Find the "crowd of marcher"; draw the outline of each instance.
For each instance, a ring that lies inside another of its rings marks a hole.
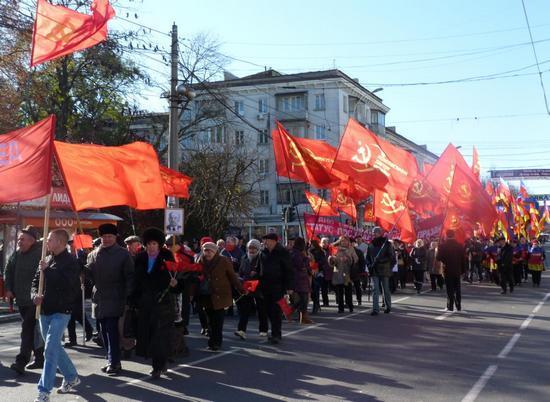
[[[208,339],[206,349],[215,353],[223,347],[223,332],[225,316],[239,314],[234,335],[243,340],[248,339],[250,317],[257,317],[257,336],[274,345],[282,342],[282,321],[296,319],[302,325],[312,324],[314,317],[330,306],[329,293],[334,293],[335,306],[339,314],[351,311],[372,296],[372,316],[378,315],[382,308],[385,315],[392,312],[391,294],[411,284],[419,295],[427,282],[434,292],[447,289],[447,310],[461,310],[461,281],[491,282],[501,287],[503,295],[526,282],[530,273],[534,287],[540,286],[545,257],[544,249],[535,239],[529,244],[525,238],[508,242],[503,236],[493,240],[469,239],[463,244],[458,242],[453,231],[447,231],[444,242],[418,240],[411,244],[387,238],[381,228],[374,228],[372,240],[367,243],[361,238],[351,239],[344,236],[334,239],[313,237],[308,243],[301,237],[290,239],[285,247],[274,232],[248,241],[232,236],[217,241],[205,235],[197,244],[190,244],[155,228],[148,229],[139,237],[130,235],[120,246],[118,228],[112,224],[102,224],[92,250],[76,250],[65,230],[57,229],[49,233],[46,240],[49,256],[41,262],[41,235],[35,227],[27,227],[19,233],[17,250],[9,257],[5,272],[5,284],[8,297],[15,298],[22,319],[20,351],[11,367],[18,374],[24,374],[25,370],[42,369],[36,401],[48,401],[58,368],[64,378],[58,393],[69,392],[80,383],[77,371],[64,349],[77,344],[76,322],[83,324],[86,340],[93,340],[105,349],[106,363],[97,369],[109,376],[117,376],[123,369],[121,362],[134,354],[151,360],[151,379],[158,379],[165,373],[172,359],[190,353],[185,341],[192,316],[198,316],[202,334]],[[85,298],[91,298],[95,331],[83,308]],[[44,275],[44,289],[39,291],[40,273]],[[37,305],[41,308],[40,320],[35,319]],[[67,343],[61,343],[67,329]]]

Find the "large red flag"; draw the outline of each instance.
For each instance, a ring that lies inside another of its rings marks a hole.
[[[401,239],[407,242],[415,240],[415,232],[410,215],[409,211],[403,200],[398,196],[399,192],[393,189],[389,189],[388,191],[376,190],[374,197],[374,214],[376,218],[378,218],[380,224],[386,231],[390,231],[393,229],[398,229],[401,233]]]
[[[111,206],[125,205],[138,209],[162,209],[166,207],[164,188],[160,172],[158,157],[151,145],[141,142],[136,142],[126,145],[115,147],[109,147],[90,144],[71,144],[55,141],[55,151],[58,163],[75,210],[79,211],[90,208],[101,208]]]
[[[458,242],[464,243],[467,238],[473,236],[474,226],[467,216],[461,213],[461,211],[453,207],[449,207],[447,210],[442,228],[441,238],[445,235],[447,230],[453,230],[455,233],[455,237]]]
[[[477,180],[480,180],[480,172],[481,168],[479,160],[479,156],[476,148],[474,145],[473,149],[472,160],[472,171]]]
[[[17,130],[0,136],[0,202],[7,203],[24,201],[42,197],[49,193],[51,188],[51,164],[53,153],[53,140],[55,124],[55,117],[53,115],[31,126]]]
[[[161,165],[160,168],[160,173],[162,178],[164,189],[165,195],[170,196],[178,197],[188,199],[189,197],[189,187],[192,182],[192,178],[184,174],[174,170]]]
[[[340,143],[340,148],[335,162],[334,168],[354,178],[355,181],[372,188],[383,189],[388,183],[396,190],[406,192],[413,180],[418,175],[418,166],[415,157],[409,152],[384,140],[350,117]]]
[[[50,60],[81,50],[91,47],[105,40],[107,35],[107,23],[116,13],[107,0],[94,0],[91,7],[92,15],[83,14],[62,6],[53,5],[45,0],[38,0],[32,43],[31,67]]]
[[[446,198],[450,194],[455,167],[457,167],[465,171],[469,170],[470,168],[458,150],[451,144],[449,144],[436,163],[426,176],[426,182],[430,184],[434,190]]]
[[[331,206],[335,209],[343,212],[350,216],[355,222],[357,219],[357,214],[355,204],[352,198],[345,195],[343,191],[338,187],[333,187],[331,190]]]
[[[326,188],[338,182],[338,178],[330,173],[327,167],[327,162],[321,162],[312,148],[314,144],[309,140],[307,148],[304,141],[289,134],[279,122],[277,122],[277,127],[272,133],[274,152],[276,164],[276,170],[278,175],[302,181],[310,184],[318,188]]]
[[[329,203],[322,198],[312,193],[305,191],[305,195],[312,208],[315,215],[324,216],[339,216],[339,213],[333,209]]]

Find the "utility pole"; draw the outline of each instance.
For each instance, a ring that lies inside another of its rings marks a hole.
[[[179,170],[179,159],[178,155],[179,149],[179,112],[178,114],[179,104],[178,100],[179,96],[177,91],[178,83],[178,57],[179,53],[177,24],[173,23],[171,35],[172,39],[171,52],[171,66],[170,95],[169,118],[168,165],[169,168],[177,171]],[[178,208],[178,201],[177,197],[169,197],[169,203],[172,208]]]

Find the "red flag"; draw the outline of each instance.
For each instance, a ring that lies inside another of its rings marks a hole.
[[[469,221],[468,217],[463,214],[457,209],[453,207],[448,207],[444,222],[442,228],[442,236],[445,235],[447,230],[453,230],[455,233],[455,237],[458,242],[463,243],[469,237],[473,236],[474,227],[471,221]]]
[[[53,152],[53,140],[55,124],[55,117],[53,115],[31,126],[16,130],[6,134],[0,135],[0,202],[7,203],[24,201],[38,198],[47,195],[51,188],[51,164]]]
[[[320,197],[312,193],[305,191],[305,195],[313,210],[315,215],[324,216],[339,216],[338,212],[333,209],[329,203]]]
[[[254,293],[256,290],[258,286],[259,282],[259,280],[247,280],[243,282],[242,286],[243,290],[249,293]]]
[[[395,190],[386,191],[376,190],[374,198],[374,214],[379,220],[380,224],[385,230],[389,232],[394,228],[400,230],[402,240],[407,241],[411,239],[415,240],[415,232],[408,209],[403,200],[400,200]]]
[[[407,194],[407,203],[408,207],[422,217],[429,217],[435,214],[439,214],[443,213],[445,203],[441,199],[441,195],[435,192],[423,176],[418,176],[411,185]]]
[[[302,181],[310,184],[318,188],[326,188],[338,181],[338,178],[330,174],[326,167],[328,164],[320,162],[311,149],[303,146],[303,139],[299,139],[289,134],[279,122],[277,122],[277,127],[272,133],[274,151],[276,163],[276,170],[278,175]]]
[[[93,240],[91,236],[86,234],[79,234],[73,236],[73,243],[72,247],[76,249],[92,249],[93,247]]]
[[[55,151],[58,163],[74,207],[76,211],[91,208],[101,208],[110,206],[125,205],[138,209],[162,209],[166,207],[162,182],[157,154],[150,144],[139,142],[116,147],[111,147],[88,144],[71,144],[55,141]]]
[[[374,202],[370,201],[372,202],[368,202],[365,204],[364,213],[364,221],[367,222],[375,222],[376,218],[374,212]]]
[[[383,189],[388,182],[395,189],[406,192],[413,180],[418,175],[418,167],[416,159],[411,153],[380,138],[355,120],[350,118],[340,142],[340,148],[335,162],[334,168],[346,174],[366,186],[379,189]]]
[[[339,187],[335,187],[331,189],[331,206],[335,209],[343,212],[350,216],[355,222],[357,219],[357,214],[355,204],[351,197],[346,196]]]
[[[92,15],[83,14],[62,6],[53,5],[45,0],[38,0],[32,43],[31,67],[50,60],[81,50],[91,47],[105,40],[107,35],[107,23],[116,13],[107,0],[94,0],[91,7]]]
[[[277,301],[277,303],[280,307],[283,314],[287,320],[288,321],[292,321],[291,317],[294,312],[294,309],[289,305],[284,297]]]
[[[472,172],[477,179],[478,180],[480,180],[480,171],[481,169],[479,161],[479,156],[477,150],[475,146],[473,146],[472,163]]]
[[[499,179],[499,184],[497,190],[497,201],[501,201],[506,205],[510,205],[511,202],[513,197],[509,188],[502,178]]]
[[[161,165],[160,166],[160,173],[162,178],[165,195],[189,199],[189,187],[192,182],[192,178],[184,174]]]
[[[521,179],[520,181],[520,187],[519,192],[521,196],[522,200],[525,200],[530,197],[529,196],[528,192],[524,183]]]
[[[452,184],[455,167],[458,167],[464,171],[470,170],[470,168],[458,150],[451,144],[449,144],[434,166],[426,176],[426,182],[430,184],[434,190],[446,198],[450,193]]]

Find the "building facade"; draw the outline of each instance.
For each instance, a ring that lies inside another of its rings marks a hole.
[[[309,186],[276,175],[271,133],[277,120],[294,136],[325,141],[333,146],[337,147],[348,120],[352,117],[389,141],[410,151],[416,156],[421,168],[424,162],[433,163],[438,157],[397,133],[394,128],[385,126],[385,117],[389,109],[379,97],[339,70],[333,70],[283,75],[271,69],[257,74],[241,78],[226,73],[226,79],[209,84],[207,89],[196,86],[197,96],[193,106],[182,114],[182,125],[190,126],[189,122],[201,115],[200,123],[196,125],[194,132],[182,141],[183,152],[206,144],[231,145],[244,152],[248,152],[255,156],[257,161],[257,205],[251,218],[241,224],[243,235],[259,238],[267,232],[272,231],[283,234],[282,209],[292,203],[297,205],[297,218],[304,212],[312,212],[303,193]],[[289,222],[291,236],[300,234],[299,219]]]

